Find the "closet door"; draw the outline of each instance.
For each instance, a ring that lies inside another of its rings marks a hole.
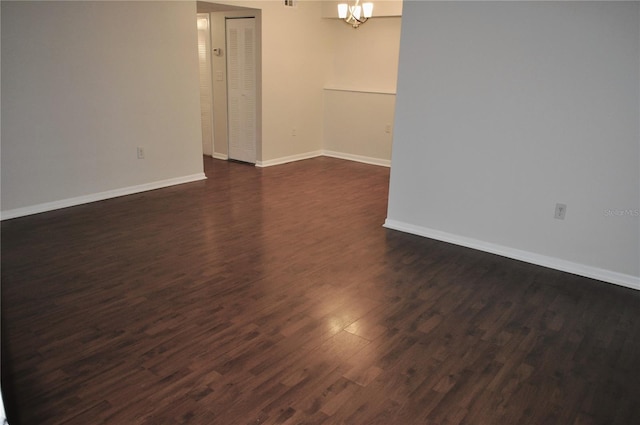
[[[227,64],[228,106],[228,157],[232,159],[252,163],[256,163],[256,85],[255,18],[249,18],[233,19],[227,18],[226,24]]]

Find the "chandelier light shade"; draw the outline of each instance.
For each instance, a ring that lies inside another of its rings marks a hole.
[[[352,4],[344,3],[338,4],[338,14],[339,18],[344,20],[354,28],[358,28],[363,23],[373,16],[373,3],[367,2],[360,4],[360,0],[355,0]]]

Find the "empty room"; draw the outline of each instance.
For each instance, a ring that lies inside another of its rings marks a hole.
[[[497,424],[626,425],[640,423],[640,86],[640,1],[398,1],[394,0],[112,1],[1,1],[1,264],[2,420],[11,425],[62,424],[276,424],[493,425]]]

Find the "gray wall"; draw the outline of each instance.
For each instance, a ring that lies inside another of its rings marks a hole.
[[[40,208],[90,200],[96,194],[128,188],[134,191],[146,185],[160,185],[203,178],[200,116],[195,2],[155,2],[2,2],[2,212],[35,212]],[[136,146],[145,147],[146,160],[137,160]]]
[[[406,2],[404,6],[389,206],[386,226],[464,245],[640,289],[640,128],[640,10],[638,2]],[[554,209],[557,202],[567,204],[566,220],[554,220]]]

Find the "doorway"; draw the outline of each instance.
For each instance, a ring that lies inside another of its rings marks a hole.
[[[198,43],[199,72],[200,88],[201,126],[202,134],[202,142],[203,154],[211,157],[214,151],[213,112],[213,95],[212,78],[211,55],[211,42],[210,19],[208,13],[197,13]]]
[[[262,158],[262,112],[261,35],[261,10],[213,3],[197,2],[197,13],[208,15],[209,35],[209,45],[206,50],[210,59],[211,103],[211,116],[206,112],[206,98],[203,103],[202,89],[203,85],[201,80],[201,99],[203,122],[203,154],[218,159],[234,159],[255,164]],[[236,35],[235,47],[230,45],[227,26],[230,30],[239,25],[243,27],[235,29]],[[206,118],[211,117],[211,143],[206,135]],[[253,82],[247,86],[247,67],[254,69],[254,75],[248,79]],[[235,68],[243,73],[234,78],[229,71]],[[242,85],[232,87],[233,79]],[[211,147],[211,153],[205,148],[208,143]],[[231,63],[232,59],[237,62]]]

